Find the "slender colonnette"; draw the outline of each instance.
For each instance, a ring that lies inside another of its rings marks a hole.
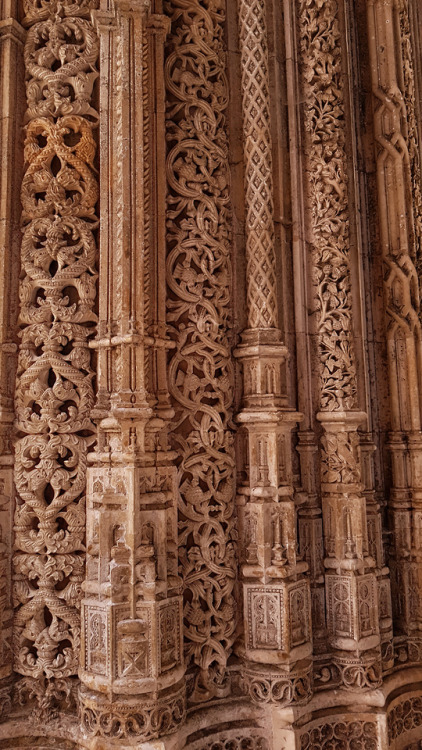
[[[243,660],[242,675],[244,688],[255,703],[276,703],[280,706],[308,701],[312,691],[311,672],[310,586],[304,577],[308,565],[298,557],[295,507],[293,492],[291,431],[301,415],[289,408],[284,385],[288,352],[281,339],[278,311],[274,222],[271,123],[266,5],[262,0],[238,0],[238,14],[242,83],[243,144],[244,158],[247,325],[235,355],[243,367],[243,405],[237,419],[241,426],[239,437],[239,471],[242,478],[238,491],[244,614],[244,640],[237,645]]]
[[[374,572],[375,562],[368,551],[367,510],[361,475],[358,428],[366,419],[366,414],[358,410],[356,365],[353,337],[351,274],[351,232],[349,210],[350,193],[346,147],[347,128],[345,102],[346,93],[342,63],[343,46],[337,1],[302,0],[298,5],[298,28],[302,87],[304,95],[304,118],[309,226],[308,240],[310,249],[309,264],[314,301],[317,348],[316,357],[319,364],[319,419],[323,429],[321,440],[321,485],[325,552],[326,618],[333,659],[331,667],[327,667],[327,679],[348,689],[370,689],[380,684],[381,670],[377,580]]]
[[[100,743],[145,742],[176,731],[185,719],[184,666],[182,660],[182,616],[181,583],[177,573],[177,530],[174,456],[167,444],[169,405],[163,360],[168,343],[163,330],[163,300],[152,281],[154,268],[163,290],[165,282],[160,256],[165,252],[158,228],[165,215],[165,191],[158,195],[152,164],[157,164],[164,149],[164,91],[156,83],[163,70],[163,50],[168,20],[143,0],[102,0],[94,18],[100,41],[100,199],[105,218],[100,235],[99,321],[97,338],[90,343],[98,357],[98,396],[92,415],[99,427],[96,449],[88,455],[87,484],[87,570],[84,584],[80,706],[82,731]]]

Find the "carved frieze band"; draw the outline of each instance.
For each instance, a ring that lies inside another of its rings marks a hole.
[[[413,695],[403,699],[398,700],[389,711],[387,718],[388,736],[390,744],[407,732],[414,730],[422,726],[422,695]]]
[[[354,720],[343,718],[341,720],[335,721],[327,721],[311,728],[302,733],[300,741],[300,750],[329,750],[334,747],[340,750],[378,750],[380,746],[379,743],[379,732],[376,722],[357,718]]]
[[[81,722],[83,730],[90,735],[111,739],[130,740],[137,736],[141,736],[144,742],[173,732],[184,722],[186,709],[185,704],[185,686],[177,685],[174,689],[168,690],[158,698],[152,698],[146,697],[141,701],[138,696],[125,696],[125,700],[121,702],[117,699],[111,702],[96,693],[85,692],[81,704]]]
[[[264,730],[254,726],[244,726],[245,722],[239,722],[240,726],[236,727],[236,723],[234,720],[232,728],[227,729],[227,725],[220,726],[216,725],[212,734],[201,738],[192,740],[188,736],[184,750],[218,750],[248,750],[269,750],[270,746],[269,740]]]
[[[233,395],[233,368],[229,354],[228,331],[230,316],[230,234],[228,151],[225,123],[228,96],[223,41],[225,0],[171,0],[164,5],[172,23],[167,45],[165,75],[167,94],[167,176],[168,184],[167,207],[167,317],[170,335],[175,345],[169,361],[169,388],[175,413],[172,428],[172,445],[178,453],[179,501],[179,559],[186,595],[184,615],[186,658],[200,668],[195,694],[198,700],[227,691],[226,665],[236,629],[234,519],[234,452],[230,419]]]
[[[17,440],[15,448],[15,483],[18,494],[15,518],[14,592],[15,602],[14,649],[15,670],[30,678],[65,678],[77,673],[80,644],[80,589],[84,574],[84,557],[86,454],[94,435],[90,414],[93,401],[92,371],[88,343],[95,328],[96,245],[94,232],[97,226],[96,205],[98,194],[93,130],[98,118],[91,101],[99,45],[88,15],[96,2],[83,0],[41,2],[26,0],[24,25],[29,27],[25,48],[27,103],[25,153],[26,169],[21,189],[23,234],[21,261],[20,316],[21,335],[15,400]]]

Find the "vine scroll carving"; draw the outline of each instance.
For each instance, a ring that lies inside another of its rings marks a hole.
[[[95,230],[97,226],[96,206],[98,191],[94,160],[96,147],[93,131],[99,117],[91,104],[92,89],[97,75],[98,40],[88,17],[94,3],[81,0],[48,3],[26,0],[24,24],[29,27],[25,48],[28,105],[25,147],[26,168],[21,193],[23,210],[22,279],[20,286],[20,342],[15,403],[16,414],[15,481],[18,494],[15,518],[14,592],[15,602],[14,644],[15,669],[27,680],[45,681],[44,706],[49,706],[45,696],[56,694],[47,688],[47,681],[66,680],[77,673],[80,647],[80,602],[84,563],[86,455],[95,433],[89,414],[93,403],[93,372],[88,344],[95,330],[96,258]]]
[[[168,185],[167,208],[167,278],[168,292],[167,313],[171,339],[176,343],[169,364],[169,387],[175,414],[172,426],[172,444],[179,454],[178,477],[180,491],[179,510],[179,561],[185,589],[185,644],[187,661],[199,667],[194,697],[199,700],[215,695],[224,695],[228,689],[226,666],[236,629],[234,501],[234,455],[231,416],[233,393],[233,366],[230,360],[228,333],[230,322],[230,225],[228,153],[225,119],[228,98],[223,41],[225,0],[173,0],[165,5],[172,24],[168,39],[165,78],[167,90],[167,173]]]

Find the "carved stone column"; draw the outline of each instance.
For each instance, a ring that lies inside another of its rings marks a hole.
[[[17,685],[21,702],[36,697],[40,715],[51,717],[58,706],[71,703],[74,678],[78,671],[80,644],[80,587],[84,576],[85,478],[87,452],[93,441],[93,425],[89,416],[93,401],[93,372],[88,344],[95,326],[96,250],[94,231],[98,225],[95,210],[98,197],[93,129],[98,116],[91,102],[98,52],[97,37],[88,17],[92,2],[77,0],[69,4],[54,0],[48,3],[26,0],[24,24],[28,29],[24,53],[27,84],[25,171],[21,189],[23,236],[21,258],[20,309],[19,323],[21,328],[15,400],[16,421],[15,468],[16,501],[14,566],[15,570],[14,671],[24,676]]]
[[[149,3],[142,0],[116,0],[112,3],[104,2],[94,16],[100,40],[100,200],[107,218],[100,231],[99,332],[92,346],[98,353],[98,397],[93,416],[98,425],[98,441],[95,452],[89,455],[87,523],[87,572],[83,605],[83,626],[80,704],[82,728],[86,734],[126,743],[129,738],[142,742],[175,731],[185,719],[184,668],[182,662],[182,624],[181,587],[177,573],[176,550],[177,531],[174,456],[167,448],[166,421],[171,415],[161,357],[167,345],[163,332],[163,305],[150,278],[164,250],[156,225],[164,215],[164,192],[159,197],[154,188],[152,168],[158,151],[164,152],[163,91],[156,88],[166,29],[166,19],[150,13]],[[163,267],[155,271],[164,286]]]
[[[297,451],[300,457],[300,470],[301,486],[299,492],[302,502],[298,510],[298,532],[300,552],[309,568],[311,600],[313,651],[314,663],[314,686],[318,685],[319,667],[319,658],[325,659],[327,647],[327,635],[325,618],[324,559],[321,501],[319,487],[318,447],[314,417],[316,397],[311,363],[312,341],[311,333],[312,327],[308,313],[311,296],[306,283],[308,259],[306,240],[303,174],[304,162],[299,103],[301,92],[298,72],[297,5],[296,0],[284,0],[286,52],[286,78],[289,124],[290,167],[292,199],[292,242],[296,354],[297,369],[300,375],[297,379],[298,409],[303,415],[297,434]]]
[[[321,487],[324,529],[326,606],[329,641],[333,656],[333,665],[326,679],[350,689],[367,689],[380,685],[381,671],[377,581],[374,572],[375,562],[368,554],[366,502],[361,474],[358,427],[366,421],[366,414],[358,410],[356,364],[354,348],[352,316],[351,263],[348,168],[346,149],[346,116],[343,45],[337,0],[321,3],[316,0],[301,0],[298,7],[298,24],[304,109],[304,135],[306,147],[308,231],[310,275],[313,283],[316,343],[315,359],[319,374],[319,412],[317,416],[323,431],[321,439]]]
[[[418,139],[415,115],[413,65],[407,0],[367,0],[368,33],[374,109],[374,130],[377,152],[376,158],[380,235],[384,272],[385,311],[390,395],[391,429],[389,439],[392,467],[392,486],[389,502],[392,535],[389,561],[392,574],[396,654],[400,663],[422,661],[422,585],[421,562],[422,480],[421,384],[422,379],[421,316],[420,285],[417,269],[421,262],[421,196]]]
[[[0,718],[6,715],[11,705],[8,685],[12,667],[12,585],[11,574],[13,507],[14,488],[13,483],[13,464],[11,440],[11,428],[14,418],[13,400],[16,368],[17,346],[14,336],[18,304],[17,294],[19,269],[20,235],[19,217],[20,211],[19,192],[22,175],[22,152],[23,140],[20,126],[23,119],[24,105],[23,54],[24,31],[17,19],[17,4],[13,1],[2,3],[0,11],[0,99],[2,106],[0,125],[1,158],[0,167],[0,401]]]
[[[231,691],[227,663],[235,636],[237,619],[234,592],[236,579],[234,498],[235,492],[235,468],[232,427],[233,369],[229,347],[231,269],[228,146],[225,121],[228,96],[223,39],[226,0],[170,0],[164,5],[172,23],[166,49],[167,129],[168,152],[167,157],[167,316],[170,338],[175,344],[169,362],[169,388],[175,413],[172,424],[172,445],[177,453],[179,497],[179,565],[184,584],[185,656],[191,671],[189,694],[194,702],[225,696]]]
[[[237,418],[241,426],[239,453],[240,469],[243,480],[238,488],[238,497],[244,618],[244,642],[237,647],[243,658],[242,675],[245,689],[254,701],[275,703],[281,706],[308,700],[311,693],[311,630],[309,582],[303,576],[309,565],[297,558],[296,512],[293,496],[291,454],[291,432],[301,415],[289,408],[285,386],[285,367],[288,351],[282,342],[278,319],[273,207],[272,151],[269,93],[269,69],[266,21],[266,3],[259,0],[238,0],[241,63],[246,215],[246,254],[247,312],[248,328],[242,333],[242,341],[235,354],[243,366],[243,407]]]

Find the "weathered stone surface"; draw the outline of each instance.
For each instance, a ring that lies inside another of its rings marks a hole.
[[[135,748],[173,750],[413,750],[422,746],[422,170],[422,9],[416,0],[5,0],[0,5],[0,648],[0,749],[99,750]]]

